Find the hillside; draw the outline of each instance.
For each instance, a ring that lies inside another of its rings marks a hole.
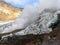
[[[16,19],[22,12],[22,9],[21,9],[14,7],[11,5],[5,2],[1,1],[0,2],[0,21],[8,21]]]

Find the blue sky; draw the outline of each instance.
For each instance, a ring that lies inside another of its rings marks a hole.
[[[5,0],[5,2],[9,3],[14,6],[21,8],[23,8],[27,5],[29,4],[30,5],[37,5],[39,1],[40,0]]]

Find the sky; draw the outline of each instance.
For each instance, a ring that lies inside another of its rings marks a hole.
[[[9,3],[14,6],[16,7],[23,8],[27,5],[30,4],[28,5],[33,5],[34,6],[38,4],[39,0],[5,0],[5,2]]]

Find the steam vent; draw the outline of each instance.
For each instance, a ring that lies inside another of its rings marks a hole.
[[[11,5],[5,2],[1,1],[0,2],[0,21],[10,21],[15,19],[22,13],[22,9],[21,9],[14,7]]]

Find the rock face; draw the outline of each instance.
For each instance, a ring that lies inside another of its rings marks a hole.
[[[8,21],[15,20],[22,12],[22,10],[18,8],[14,7],[11,5],[3,1],[0,1],[0,21]]]
[[[55,12],[51,10],[47,10],[49,9],[45,10],[41,13],[39,19],[38,17],[37,21],[28,26],[25,30],[20,32],[16,33],[17,35],[21,34],[20,35],[33,34],[39,34],[48,33],[52,31],[52,28],[50,26],[57,22],[58,17],[57,12]],[[20,33],[23,32],[22,34]],[[49,29],[49,27],[50,27],[50,28]]]

